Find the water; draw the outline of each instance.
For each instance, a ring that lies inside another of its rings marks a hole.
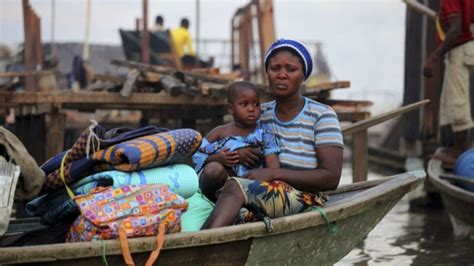
[[[409,196],[405,196],[381,221],[369,234],[366,239],[341,260],[336,265],[426,265],[439,264],[444,265],[448,264],[453,265],[474,265],[474,240],[466,239],[462,240],[454,238],[448,215],[445,211],[440,209],[410,208],[409,201]],[[348,177],[344,173],[350,171],[345,168],[343,173],[343,183],[348,182]],[[375,178],[380,175],[371,172],[369,179]]]

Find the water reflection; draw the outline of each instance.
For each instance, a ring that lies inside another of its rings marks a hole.
[[[420,209],[410,210],[408,196],[401,200],[373,230],[363,242],[335,265],[385,265],[389,264],[406,265],[453,264],[474,264],[474,241],[470,240],[460,240],[454,239],[448,215],[445,211],[441,210]]]
[[[409,200],[410,196],[405,196],[381,221],[369,234],[366,239],[335,265],[413,265],[449,264],[462,265],[474,265],[474,240],[460,240],[454,238],[448,214],[443,209],[410,208]],[[342,171],[341,184],[349,184],[352,180],[352,172],[349,164],[345,164]],[[375,179],[393,174],[389,172],[385,175],[369,172],[369,180]]]

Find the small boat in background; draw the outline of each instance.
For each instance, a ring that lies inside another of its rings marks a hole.
[[[415,189],[424,179],[427,174],[423,171],[415,171],[384,178],[342,186],[336,190],[328,193],[329,199],[323,212],[311,211],[272,220],[273,231],[269,232],[263,222],[258,222],[187,233],[166,234],[164,245],[156,262],[160,265],[245,265],[268,264],[289,265],[332,264],[340,260],[364,239],[367,235],[405,194]],[[118,239],[99,241],[0,248],[0,264],[34,264],[39,263],[50,265],[98,265],[103,263],[104,258],[112,265],[124,264]],[[134,261],[139,265],[144,264],[156,244],[156,237],[129,238],[129,245]],[[338,228],[336,232],[330,228]]]
[[[467,237],[474,238],[474,192],[469,191],[457,185],[458,184],[463,183],[474,184],[474,180],[459,176],[457,176],[445,170],[441,167],[442,161],[435,159],[431,159],[429,162],[427,171],[428,171],[429,180],[441,195],[443,203],[449,214],[455,236],[458,237],[463,238]]]

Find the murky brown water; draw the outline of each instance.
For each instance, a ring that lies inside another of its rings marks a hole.
[[[452,230],[448,215],[444,210],[438,210],[422,208],[410,208],[409,203],[409,197],[405,196],[382,220],[369,234],[366,239],[355,248],[336,265],[430,265],[434,264],[439,265],[474,265],[474,240],[460,240],[453,237]],[[350,179],[345,174],[348,170],[343,171],[343,183],[347,183]],[[369,179],[376,178],[377,174],[371,173]]]

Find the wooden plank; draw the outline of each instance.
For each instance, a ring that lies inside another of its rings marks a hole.
[[[137,62],[130,61],[116,60],[112,60],[111,63],[113,65],[130,68],[135,68],[141,71],[152,72],[156,73],[174,75],[179,72],[184,74],[184,75],[204,81],[218,83],[223,84],[227,84],[231,82],[227,79],[223,79],[208,75],[197,74],[187,71],[177,71],[176,69],[172,68],[154,65],[145,64]]]
[[[338,117],[339,121],[349,121],[354,123],[355,122],[360,121],[365,119],[369,119],[371,115],[371,113],[367,111],[359,112],[341,112],[335,109],[336,113]]]
[[[348,126],[342,127],[342,131],[344,135],[348,135],[356,133],[359,131],[362,131],[372,126],[379,124],[397,116],[420,107],[430,102],[427,100],[423,100],[418,102],[417,102],[397,109],[380,114],[372,117],[372,118],[354,123]]]
[[[128,73],[126,82],[124,83],[122,88],[120,92],[120,95],[125,97],[129,97],[132,93],[132,91],[138,78],[140,75],[140,71],[139,71],[135,69],[131,69]]]
[[[329,99],[325,99],[321,101],[323,103],[332,106],[348,107],[363,108],[373,106],[373,102],[372,101],[356,100],[345,100]]]
[[[184,95],[176,96],[171,96],[164,92],[156,93],[137,93],[133,94],[129,97],[122,97],[119,93],[96,92],[80,92],[76,93],[59,91],[60,92],[26,92],[20,93],[0,92],[0,103],[28,104],[35,105],[45,103],[66,107],[71,106],[77,107],[84,106],[95,106],[99,109],[106,109],[110,106],[124,105],[128,105],[132,106],[136,105],[163,106],[179,106],[183,105],[190,106],[224,106],[227,104],[225,98],[206,97],[202,96],[192,97]]]
[[[19,77],[38,76],[55,74],[51,71],[47,70],[40,70],[38,71],[17,72],[0,72],[0,78],[9,78]]]
[[[436,20],[437,16],[436,12],[422,4],[416,1],[412,0],[401,0],[406,3],[407,7],[408,7],[417,11],[425,15],[429,18],[434,21]]]
[[[353,178],[353,182],[358,182],[367,180],[368,170],[368,141],[367,132],[369,127],[379,124],[401,114],[415,109],[429,102],[429,100],[425,100],[387,112],[381,114],[368,119],[357,122],[342,128],[343,135],[352,135],[352,160]]]
[[[316,93],[320,93],[321,91],[325,91],[337,89],[350,88],[352,82],[348,81],[337,81],[335,82],[328,82],[316,84],[309,87],[305,86],[303,89],[303,94],[307,95]]]
[[[94,73],[92,77],[92,80],[97,81],[105,81],[120,84],[126,82],[127,78],[122,76],[115,76],[111,75]]]

